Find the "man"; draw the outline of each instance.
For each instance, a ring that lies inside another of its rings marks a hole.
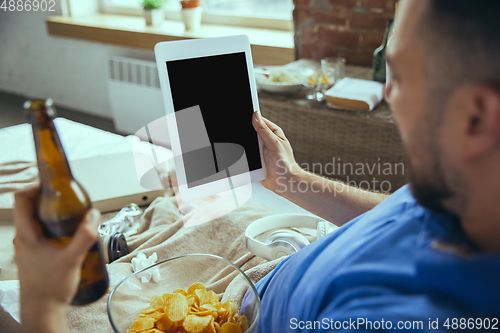
[[[499,0],[403,0],[395,32],[388,48],[389,78],[385,96],[391,104],[412,166],[412,187],[404,187],[389,197],[352,188],[302,171],[294,160],[292,149],[280,127],[254,113],[253,125],[265,143],[264,156],[268,172],[264,186],[320,216],[342,227],[282,261],[275,270],[256,284],[262,299],[258,332],[314,331],[325,330],[382,330],[402,329],[463,331],[499,327],[500,301],[500,208],[500,179],[497,175],[500,163],[500,39]],[[26,291],[32,289],[38,279],[30,279],[29,256],[18,255],[21,283],[22,319],[31,302],[36,302]],[[29,228],[32,213],[23,211],[34,191],[16,195],[17,231]],[[52,311],[62,313],[76,287],[54,301],[49,290],[43,294]],[[16,235],[16,254],[43,245],[38,237],[24,237]],[[307,193],[288,193],[279,186],[288,181],[308,183]],[[56,332],[61,322],[47,321],[47,332]],[[88,229],[78,240],[93,240]],[[333,191],[322,191],[325,180]],[[51,272],[45,272],[42,277],[52,280]],[[76,284],[73,273],[67,285]]]
[[[284,260],[277,268],[256,285],[263,300],[258,332],[311,331],[322,329],[366,330],[406,328],[421,329],[477,330],[486,327],[482,318],[496,318],[497,328],[500,311],[500,178],[498,174],[500,163],[500,1],[438,0],[403,0],[394,34],[387,49],[388,73],[386,98],[391,105],[410,160],[412,180],[410,188],[404,187],[390,197],[348,188],[332,181],[328,184],[333,191],[322,191],[324,179],[301,170],[293,158],[292,148],[280,128],[256,113],[253,119],[254,127],[265,143],[264,153],[268,174],[264,186],[316,214],[343,227]],[[290,181],[306,183],[309,189],[306,193],[287,193],[281,185]]]

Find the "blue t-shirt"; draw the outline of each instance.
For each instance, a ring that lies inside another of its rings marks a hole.
[[[261,300],[261,309],[257,332],[307,332],[332,330],[357,331],[393,331],[406,328],[423,331],[464,331],[487,327],[500,329],[500,256],[478,252],[464,235],[457,220],[451,216],[432,212],[419,205],[412,195],[409,187],[405,186],[371,210],[347,223],[336,231],[316,241],[297,253],[285,259],[270,273],[256,284]]]

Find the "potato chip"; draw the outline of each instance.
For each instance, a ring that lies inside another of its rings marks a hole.
[[[227,322],[228,314],[229,313],[227,309],[223,307],[221,307],[218,311],[219,322],[224,323],[222,322]]]
[[[184,295],[177,293],[169,295],[165,298],[165,313],[171,321],[175,321],[174,322],[182,320],[187,316],[188,311],[188,307],[186,298]]]
[[[155,323],[155,327],[160,330],[164,332],[168,331],[173,325],[174,327],[174,322],[171,321],[165,313],[164,315],[159,318]]]
[[[164,300],[162,296],[152,296],[150,300],[150,307],[154,308],[155,310],[160,308],[163,309],[164,307]]]
[[[216,312],[217,312],[217,309],[215,305],[211,304],[203,304],[199,307],[202,309],[211,311]]]
[[[242,333],[242,330],[239,325],[236,324],[231,322],[226,322],[221,326],[220,333]]]
[[[152,318],[156,321],[157,320],[163,316],[163,308],[162,311],[155,311],[151,313],[145,314],[140,314],[139,317],[147,317]]]
[[[206,333],[217,333],[215,326],[215,322],[213,318],[212,318],[207,326],[204,330],[203,332]]]
[[[150,306],[150,307],[147,308],[141,311],[141,314],[147,314],[152,313],[156,311],[156,309]]]
[[[243,314],[240,318],[240,320],[239,324],[243,332],[246,332],[244,331],[248,330],[249,326],[248,320],[246,316],[244,315]]]
[[[237,313],[237,308],[233,301],[230,300],[229,302],[228,311],[228,318],[232,320]]]
[[[201,305],[200,301],[200,297],[199,299],[198,295],[194,294],[190,295],[188,294],[189,297],[193,297],[194,301],[193,306],[199,307],[200,303]]]
[[[204,285],[200,283],[195,283],[190,286],[187,291],[181,289],[177,289],[172,293],[166,293],[161,296],[153,296],[150,300],[150,306],[144,309],[134,321],[127,333],[231,333],[237,333],[244,332],[248,329],[249,323],[245,316],[237,315],[238,311],[237,307],[233,301],[229,300],[223,303],[219,302],[219,297],[213,290],[207,291]]]
[[[139,317],[135,319],[130,328],[127,332],[132,333],[141,332],[148,329],[153,328],[154,328],[155,321],[154,318],[148,317]]]
[[[209,324],[213,318],[212,316],[204,316],[188,315],[184,321],[183,326],[186,331],[190,333],[198,333],[203,331]]]
[[[193,295],[195,291],[195,290],[200,289],[206,291],[206,289],[204,285],[202,283],[198,282],[193,284],[188,288],[187,293],[189,295]]]
[[[185,296],[187,296],[186,290],[185,292],[183,289],[177,289],[172,293],[179,293]]]
[[[205,316],[210,315],[211,317],[212,313],[212,312],[208,310],[203,310],[193,309],[191,313],[198,316]]]
[[[206,290],[200,289],[196,289],[194,292],[194,296],[198,298],[199,299],[199,303],[200,305],[203,304],[202,299],[204,299],[205,298]]]
[[[195,302],[195,298],[193,296],[189,296],[188,298],[187,296],[187,301],[188,307],[192,307]]]
[[[215,303],[219,301],[218,295],[215,292],[211,291],[207,291],[209,292],[205,292],[200,298],[200,303],[203,304],[211,303]]]

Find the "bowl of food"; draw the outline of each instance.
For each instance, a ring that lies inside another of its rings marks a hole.
[[[230,261],[218,256],[206,254],[191,254],[168,259],[130,275],[115,286],[108,299],[108,317],[115,333],[137,333],[186,332],[190,333],[207,332],[234,333],[255,332],[260,310],[260,299],[254,285],[245,273]],[[141,278],[149,273],[160,277],[158,282],[141,283]]]
[[[303,88],[302,82],[303,74],[297,71],[280,67],[260,67],[255,69],[257,86],[264,91],[274,93],[291,93],[296,92]]]

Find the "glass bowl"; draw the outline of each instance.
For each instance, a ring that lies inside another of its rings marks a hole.
[[[107,305],[108,315],[111,325],[116,333],[126,333],[134,320],[140,314],[142,310],[149,307],[151,296],[171,293],[178,288],[187,290],[190,285],[197,282],[203,283],[207,290],[213,290],[219,297],[219,301],[233,300],[239,310],[239,314],[247,316],[249,328],[246,332],[255,332],[257,325],[260,308],[260,299],[254,285],[245,273],[230,261],[218,256],[207,254],[189,254],[165,260],[140,271],[132,274],[117,284],[110,294]],[[147,283],[142,283],[140,276],[151,273],[154,277],[153,271],[158,268],[161,277],[158,282],[151,281]]]

